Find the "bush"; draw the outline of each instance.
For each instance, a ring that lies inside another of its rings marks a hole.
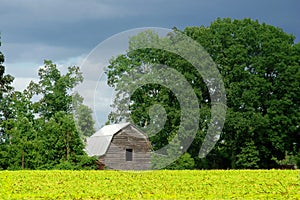
[[[54,166],[54,169],[61,170],[73,170],[75,169],[74,164],[73,164],[68,161],[61,161],[60,163]]]
[[[76,162],[75,169],[78,170],[92,170],[97,169],[97,165],[96,163],[98,159],[96,158],[98,157],[90,157],[85,155],[81,155],[76,157],[76,160],[79,160]]]
[[[236,168],[245,169],[254,169],[259,168],[258,162],[260,161],[259,154],[259,152],[253,141],[248,141],[250,142],[246,142],[244,147],[241,148],[241,153],[237,155]]]
[[[296,165],[299,170],[300,168],[300,150],[297,155],[295,157]]]
[[[165,168],[167,169],[176,170],[193,169],[194,169],[195,165],[194,159],[193,159],[189,153],[184,153],[181,157],[174,162]]]
[[[166,165],[170,162],[170,158],[167,156],[160,155],[160,156],[153,154],[152,153],[152,158],[151,163],[152,165],[152,169],[164,169],[177,170],[190,169],[194,169],[195,165],[194,159],[193,159],[189,153],[184,153],[184,154],[177,159],[177,160],[172,163],[168,165]]]

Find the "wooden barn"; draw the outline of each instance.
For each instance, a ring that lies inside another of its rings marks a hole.
[[[109,169],[132,170],[146,170],[150,169],[151,165],[151,147],[150,142],[145,134],[130,123],[123,123],[121,124],[107,125],[102,128],[90,137],[87,140],[86,151],[89,156],[97,156],[99,159],[99,168],[101,169],[105,168]]]

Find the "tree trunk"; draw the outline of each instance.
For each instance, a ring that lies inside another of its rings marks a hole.
[[[24,169],[25,165],[24,154],[24,150],[22,150],[22,169]]]

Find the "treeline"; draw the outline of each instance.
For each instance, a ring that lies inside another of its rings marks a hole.
[[[277,168],[283,165],[295,165],[300,162],[300,70],[300,43],[295,43],[295,37],[279,28],[249,19],[240,20],[218,19],[206,27],[188,27],[181,31],[175,28],[173,33],[164,38],[160,38],[156,33],[148,31],[131,38],[128,53],[112,59],[107,71],[108,79],[108,84],[120,94],[130,89],[132,81],[122,82],[124,80],[138,80],[137,76],[151,73],[155,74],[153,66],[168,66],[180,72],[193,88],[200,104],[199,129],[193,142],[182,157],[167,168],[174,169],[191,168],[206,169],[219,168],[223,169],[234,168]],[[154,44],[181,44],[180,34],[175,33],[182,33],[194,39],[208,52],[215,63],[223,79],[227,98],[227,110],[225,124],[218,142],[210,153],[204,158],[198,157],[200,147],[207,132],[210,116],[210,96],[203,78],[192,65],[178,55],[158,49],[143,49],[137,47],[150,46]],[[160,149],[174,139],[180,126],[180,105],[179,101],[170,89],[158,84],[146,84],[137,89],[131,96],[127,95],[128,99],[114,102],[115,111],[110,114],[109,119],[112,123],[120,121],[124,118],[131,119],[143,128],[150,124],[159,126],[162,118],[150,119],[149,109],[155,105],[159,104],[164,107],[167,115],[163,129],[150,138],[154,150]],[[124,103],[130,102],[130,116],[123,112],[125,107]],[[179,144],[173,151],[180,151],[179,147],[185,144]],[[179,87],[181,83],[174,83]],[[190,114],[196,113],[191,110]]]
[[[95,158],[88,157],[84,151],[84,145],[83,141],[84,137],[91,135],[94,130],[93,126],[94,122],[91,116],[92,110],[83,104],[83,98],[78,94],[71,94],[70,91],[83,79],[78,67],[75,66],[69,67],[66,74],[61,74],[56,65],[50,61],[45,61],[44,66],[40,68],[38,74],[40,80],[36,83],[32,81],[23,92],[15,91],[11,84],[14,78],[9,75],[5,75],[4,56],[0,52],[0,99],[1,97],[0,107],[0,169],[7,169],[11,170],[24,169],[95,169],[96,165]]]
[[[248,19],[240,20],[218,19],[206,27],[188,27],[181,31],[175,28],[175,32],[167,36],[168,40],[175,44],[181,41],[177,33],[185,34],[200,43],[215,62],[224,82],[227,100],[227,110],[225,122],[220,138],[210,153],[204,159],[198,156],[200,147],[207,132],[210,116],[210,96],[206,85],[201,76],[192,65],[178,55],[157,49],[138,49],[112,59],[107,71],[108,79],[108,84],[118,92],[122,92],[123,84],[120,77],[135,75],[132,70],[147,73],[152,70],[150,66],[169,66],[181,73],[192,87],[200,105],[199,122],[199,129],[192,143],[185,154],[166,168],[171,169],[198,169],[277,168],[284,166],[299,165],[300,159],[300,89],[300,43],[295,43],[295,37],[276,27]],[[50,61],[45,61],[44,66],[38,71],[39,79],[37,83],[31,82],[23,92],[15,91],[11,85],[13,77],[5,74],[4,57],[0,51],[0,169],[94,169],[96,159],[88,157],[84,151],[83,138],[90,135],[94,132],[90,109],[84,105],[82,97],[78,94],[71,94],[70,91],[84,79],[77,66],[69,67],[66,74],[61,74],[56,65]],[[158,125],[162,118],[150,119],[149,110],[154,105],[161,104],[165,109],[167,117],[162,130],[158,127],[153,128],[161,131],[150,137],[154,151],[163,147],[173,140],[177,142],[167,153],[172,154],[172,151],[182,151],[178,147],[184,146],[179,138],[175,138],[180,125],[180,103],[171,90],[158,84],[148,84],[139,88],[130,97],[130,116],[123,116],[121,111],[124,107],[125,100],[114,102],[115,111],[109,115],[109,123],[114,123],[128,117],[142,127],[156,120]],[[129,50],[146,42],[164,43],[166,38],[161,38],[155,33],[147,31],[132,38],[129,45]],[[191,110],[190,114],[195,113]]]

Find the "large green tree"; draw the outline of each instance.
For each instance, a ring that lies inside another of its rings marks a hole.
[[[78,163],[82,163],[79,165],[91,165],[93,158],[89,159],[84,151],[84,145],[81,136],[81,129],[77,129],[73,115],[74,108],[73,97],[71,92],[73,88],[83,80],[79,67],[76,66],[68,67],[66,74],[61,74],[56,65],[50,61],[45,61],[45,66],[39,69],[38,75],[40,79],[38,83],[31,82],[27,90],[33,94],[40,95],[40,99],[32,105],[33,106],[38,117],[36,125],[41,134],[42,146],[41,148],[43,156],[43,164],[40,168],[52,168],[56,166],[60,166],[57,168],[75,168]],[[78,105],[82,105],[81,101]]]
[[[299,128],[300,108],[299,99],[300,95],[299,86],[300,74],[299,70],[300,62],[299,50],[300,44],[295,42],[294,36],[286,33],[281,29],[249,19],[233,20],[227,18],[214,20],[209,27],[186,27],[181,33],[185,34],[198,42],[210,55],[222,75],[226,90],[228,108],[225,123],[220,140],[211,153],[204,159],[198,159],[199,148],[205,136],[210,115],[210,98],[208,90],[200,74],[195,70],[193,66],[181,57],[172,53],[156,49],[141,49],[130,51],[134,46],[143,42],[149,43],[154,42],[164,43],[165,39],[152,32],[146,32],[130,39],[129,52],[112,59],[108,68],[108,84],[117,91],[117,97],[114,103],[115,111],[110,114],[109,118],[110,122],[117,122],[123,119],[131,119],[142,127],[150,123],[149,108],[156,104],[160,104],[165,108],[167,117],[164,127],[159,133],[150,138],[154,149],[158,149],[167,144],[174,136],[180,124],[180,105],[171,90],[158,84],[147,84],[139,88],[129,97],[125,95],[121,96],[121,90],[129,86],[124,85],[124,77],[136,76],[134,70],[142,74],[152,73],[153,66],[162,65],[170,66],[181,73],[193,88],[198,99],[201,108],[199,124],[200,128],[196,135],[195,139],[188,151],[196,162],[195,165],[199,168],[269,168],[274,167],[278,164],[274,161],[283,159],[287,152],[295,155],[300,149],[300,132]],[[175,44],[180,43],[180,36],[176,35],[177,30],[173,33],[168,35],[167,39]],[[123,112],[127,105],[129,101],[129,112]]]
[[[5,60],[4,56],[0,50],[0,123],[4,120],[9,117],[10,113],[8,110],[9,109],[5,104],[4,100],[8,94],[10,94],[13,90],[13,86],[12,88],[11,84],[15,78],[8,74],[5,74],[5,67],[3,64]],[[2,139],[2,135],[4,131],[3,127],[1,127],[0,134],[0,139]],[[1,46],[1,40],[0,41],[0,48]],[[0,38],[1,39],[1,36]]]
[[[0,50],[0,170],[4,166],[1,164],[6,162],[6,147],[5,143],[6,144],[8,140],[8,134],[4,125],[4,122],[12,116],[11,112],[10,111],[10,107],[7,106],[9,99],[9,95],[13,92],[13,88],[11,85],[14,79],[11,75],[7,74],[5,74],[5,67],[3,64],[5,60],[4,56]],[[1,39],[0,41],[0,47],[1,45]],[[3,165],[7,166],[6,164]]]
[[[43,67],[40,68],[38,74],[40,79],[38,83],[31,82],[27,89],[35,94],[43,96],[38,102],[35,107],[37,112],[42,116],[49,120],[57,112],[62,111],[68,114],[72,114],[72,96],[70,93],[73,88],[80,83],[83,79],[82,75],[79,69],[79,67],[75,66],[68,67],[68,72],[63,75],[59,70],[55,64],[50,61],[46,60]]]
[[[84,144],[80,136],[81,130],[77,129],[73,115],[73,109],[71,89],[83,79],[78,67],[69,67],[66,74],[61,74],[56,65],[50,61],[45,61],[45,66],[39,70],[39,77],[40,79],[38,83],[31,82],[24,92],[13,91],[6,95],[6,98],[2,99],[1,103],[9,114],[1,124],[1,127],[4,131],[1,138],[0,151],[0,168],[5,169],[51,169],[55,168],[60,169],[92,169],[96,167],[96,159],[88,157],[84,151]]]
[[[256,160],[259,167],[268,168],[275,166],[274,158],[281,160],[287,151],[295,154],[299,149],[300,133],[298,124],[300,115],[299,104],[299,99],[300,95],[299,86],[300,75],[299,68],[299,43],[295,45],[294,36],[286,33],[281,29],[270,25],[259,23],[250,19],[239,20],[223,19],[219,19],[211,24],[209,28],[201,27],[194,27],[186,28],[184,32],[189,36],[198,41],[206,49],[217,64],[220,72],[224,78],[228,101],[227,106],[229,107],[225,127],[223,131],[224,146],[231,162],[231,167],[237,167],[236,165],[240,154],[245,154],[245,148],[249,143],[254,144],[259,153]]]
[[[1,157],[0,164],[1,168],[14,169],[26,169],[24,168],[34,169],[42,163],[41,158],[40,149],[42,144],[39,140],[39,136],[34,126],[34,116],[32,106],[30,99],[26,94],[26,92],[22,93],[17,91],[15,91],[8,95],[7,95],[3,102],[10,113],[9,118],[6,118],[1,124],[4,130],[2,147],[0,151]]]

